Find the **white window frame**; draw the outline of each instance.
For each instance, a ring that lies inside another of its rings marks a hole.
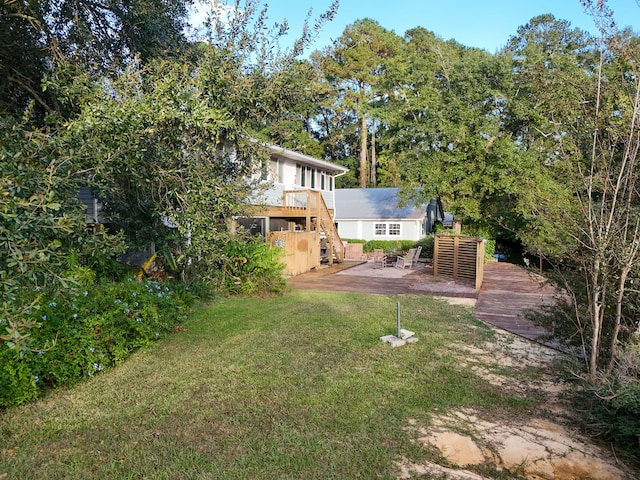
[[[395,222],[391,222],[387,224],[387,231],[389,236],[395,236],[393,237],[399,236],[397,237],[401,236],[401,223]]]
[[[377,222],[373,224],[373,231],[374,237],[401,237],[402,233],[402,224],[399,222]]]

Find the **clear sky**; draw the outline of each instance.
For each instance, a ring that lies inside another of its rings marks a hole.
[[[551,12],[556,18],[570,21],[572,26],[595,33],[594,22],[583,10],[579,0],[340,0],[340,6],[335,20],[326,24],[312,49],[320,49],[331,44],[331,40],[339,37],[346,26],[361,18],[372,18],[385,28],[401,36],[409,29],[418,26],[426,28],[445,40],[454,39],[465,46],[482,48],[492,53],[505,46],[510,36],[516,35],[518,27],[526,24],[532,17]],[[287,18],[291,27],[291,36],[300,33],[300,27],[310,7],[316,15],[325,10],[332,0],[264,0],[260,3],[267,3],[271,23]],[[616,22],[621,26],[631,26],[636,32],[640,32],[640,7],[636,0],[609,0],[608,4],[615,14]]]

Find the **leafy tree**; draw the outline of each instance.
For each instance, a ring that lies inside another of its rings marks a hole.
[[[23,123],[0,119],[0,294],[2,298],[0,326],[2,330],[0,337],[10,348],[23,349],[30,348],[29,332],[35,325],[31,312],[39,308],[42,295],[53,295],[71,291],[76,283],[76,274],[68,267],[80,259],[86,266],[94,267],[92,258],[114,255],[123,251],[121,239],[104,234],[94,235],[87,231],[84,209],[74,197],[80,187],[75,174],[72,153],[62,148],[56,137],[45,132],[27,130]]]
[[[383,28],[376,22],[370,19],[362,19],[347,27],[340,38],[315,59],[326,76],[329,83],[336,92],[336,104],[334,108],[340,111],[340,115],[356,117],[359,121],[359,187],[366,187],[370,180],[368,174],[370,167],[368,163],[367,150],[369,130],[368,121],[371,105],[379,96],[384,95],[382,78],[385,74],[388,62],[392,60],[402,45],[401,39],[393,33]]]
[[[404,80],[398,83],[386,106],[388,131],[386,141],[389,146],[384,152],[386,156],[395,158],[406,193],[420,201],[427,201],[435,196],[442,196],[447,202],[447,208],[468,221],[483,222],[498,197],[509,195],[517,181],[517,165],[514,145],[501,128],[506,107],[506,93],[510,79],[509,60],[502,56],[494,57],[483,51],[464,47],[452,41],[446,43],[422,27],[407,31],[406,59],[403,73],[396,76]]]
[[[0,111],[20,113],[31,100],[37,105],[36,113],[41,117],[52,112],[66,113],[56,91],[43,91],[41,86],[47,77],[60,75],[59,68],[70,63],[77,66],[64,81],[71,82],[74,75],[80,72],[92,72],[98,75],[116,72],[137,56],[144,62],[152,58],[178,55],[187,44],[183,33],[189,1],[173,0],[137,0],[93,2],[84,0],[74,1],[41,1],[19,2],[4,0],[0,4],[0,77],[5,79],[0,87]]]
[[[573,190],[565,179],[573,178],[567,168],[566,158],[582,156],[589,143],[592,118],[575,99],[588,98],[595,94],[592,78],[596,62],[592,41],[588,34],[578,29],[571,28],[569,22],[555,19],[552,15],[540,15],[518,29],[518,34],[510,39],[506,49],[513,59],[513,87],[509,93],[509,101],[504,127],[517,144],[518,156],[527,167],[521,170],[520,180],[522,187],[513,198],[512,228],[531,252],[547,255],[562,255],[568,240],[556,227],[557,219],[564,215],[573,216]]]
[[[133,64],[117,78],[104,81],[104,87],[94,91],[86,98],[77,119],[69,123],[64,137],[83,164],[87,181],[98,193],[103,202],[107,221],[115,228],[122,228],[133,245],[147,245],[152,242],[159,248],[171,248],[180,260],[182,274],[211,281],[227,260],[225,248],[230,238],[229,220],[245,212],[249,198],[258,191],[257,183],[249,181],[266,158],[266,152],[251,137],[253,132],[285,117],[282,112],[289,111],[304,94],[291,93],[289,82],[301,69],[296,57],[300,46],[309,41],[310,31],[292,50],[283,53],[269,47],[283,29],[265,30],[266,10],[258,11],[256,2],[248,1],[223,21],[218,17],[212,18],[207,40],[197,46],[197,55],[184,62],[151,61],[146,64]],[[331,15],[318,19],[318,25]]]
[[[531,179],[538,178],[537,187],[518,195],[517,211],[526,218],[530,231],[521,230],[520,235],[530,249],[551,256],[560,267],[562,285],[573,297],[573,328],[568,336],[579,339],[586,356],[590,377],[594,378],[603,369],[612,371],[636,328],[637,294],[629,283],[637,273],[640,218],[637,213],[640,199],[637,194],[638,176],[636,164],[639,141],[637,134],[639,86],[637,80],[638,41],[632,34],[611,29],[611,14],[605,2],[591,4],[604,26],[602,43],[595,43],[585,34],[550,16],[537,17],[519,31],[519,36],[511,39],[509,46],[515,62],[515,91],[507,124],[527,159],[533,159]],[[563,321],[557,329],[567,329]]]
[[[196,46],[182,62],[153,60],[152,56],[181,44],[183,2],[149,2],[140,3],[2,3],[2,39],[12,48],[0,50],[0,70],[11,81],[0,86],[0,146],[0,208],[2,212],[0,282],[3,295],[2,322],[8,330],[2,338],[15,347],[27,346],[30,324],[25,323],[26,313],[38,307],[38,289],[59,293],[74,282],[74,273],[65,271],[80,261],[92,267],[100,251],[107,256],[121,251],[122,242],[106,234],[88,235],[81,207],[74,197],[81,185],[91,185],[102,197],[114,231],[122,228],[130,244],[139,245],[152,241],[173,248],[185,274],[207,279],[227,260],[224,249],[229,237],[227,220],[240,211],[252,188],[245,180],[261,157],[259,145],[247,138],[252,127],[275,117],[294,100],[286,97],[286,70],[315,31],[308,30],[287,55],[269,54],[261,27],[251,33],[247,16],[224,25],[204,43]],[[316,22],[318,27],[331,16],[329,11]],[[46,113],[49,127],[40,129]],[[139,28],[152,28],[150,36]]]

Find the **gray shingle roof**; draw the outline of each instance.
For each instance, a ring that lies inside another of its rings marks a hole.
[[[360,219],[382,220],[393,219],[423,219],[426,213],[426,207],[405,206],[401,208],[398,204],[400,200],[397,195],[399,190],[398,188],[374,188],[362,189],[335,189],[335,220]]]

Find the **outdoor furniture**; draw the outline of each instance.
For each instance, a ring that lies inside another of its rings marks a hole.
[[[389,267],[393,267],[395,264],[397,260],[397,256],[394,254],[387,254],[385,255],[386,261],[386,266]]]
[[[387,257],[382,249],[374,249],[374,258],[373,256],[374,264],[374,268],[384,268],[386,267]]]
[[[412,266],[417,264],[419,260],[421,254],[422,248],[422,246],[418,246],[412,263]]]
[[[416,254],[417,249],[412,247],[405,256],[398,256],[395,266],[397,268],[403,269],[406,268],[411,268],[413,264]]]

